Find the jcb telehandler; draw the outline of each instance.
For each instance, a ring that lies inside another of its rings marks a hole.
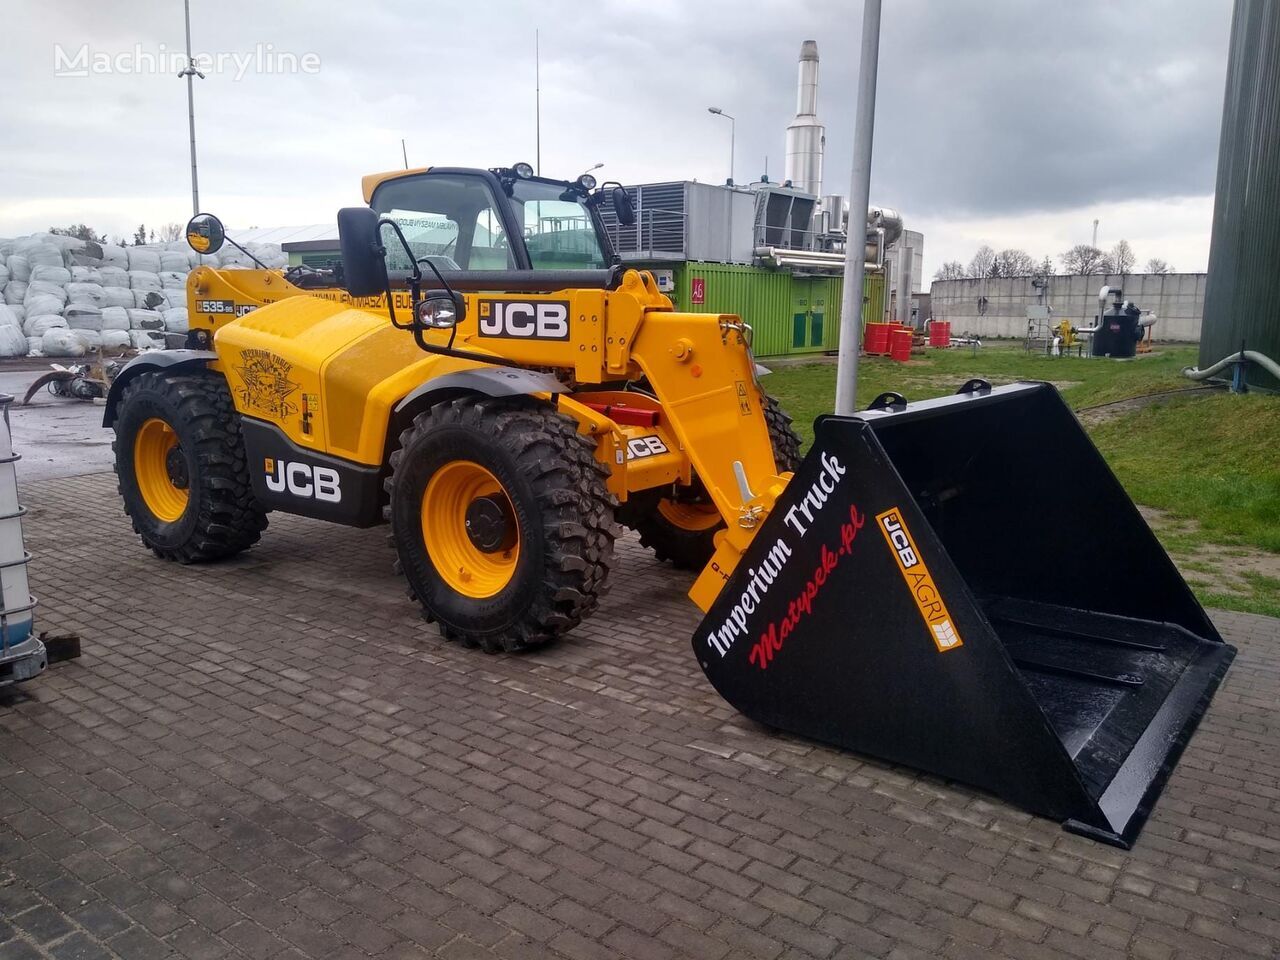
[[[695,654],[713,685],[742,712],[765,723],[979,785],[1105,841],[1131,843],[1232,655],[1052,386],[967,384],[955,398],[913,404],[887,393],[858,417],[822,417],[804,463],[787,418],[759,384],[749,328],[738,316],[677,313],[648,272],[622,267],[613,253],[597,207],[609,202],[623,225],[634,219],[626,190],[540,178],[521,164],[489,170],[433,168],[365,177],[365,206],[338,212],[342,262],[332,271],[194,270],[189,279],[189,349],[139,356],[114,379],[107,405],[123,504],[143,542],[161,557],[187,562],[225,558],[256,543],[272,509],[363,527],[389,519],[399,565],[426,614],[446,636],[492,651],[522,649],[561,635],[594,611],[607,583],[619,522],[633,527],[658,556],[701,571],[689,594],[707,614],[692,640]],[[214,252],[227,238],[215,217],[197,215],[187,233],[197,252]]]

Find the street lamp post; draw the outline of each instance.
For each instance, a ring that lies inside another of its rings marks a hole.
[[[194,111],[193,81],[196,76],[203,80],[205,75],[196,69],[191,47],[190,6],[190,0],[184,0],[187,65],[178,75],[180,79],[186,77],[187,85],[189,116],[189,128],[193,216],[200,212],[198,185]]]
[[[735,170],[734,157],[736,134],[736,123],[734,117],[724,112],[720,107],[707,107],[709,113],[726,118],[730,121],[731,127],[730,182],[734,182],[735,176]]]

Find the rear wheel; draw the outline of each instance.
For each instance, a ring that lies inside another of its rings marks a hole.
[[[613,521],[615,501],[605,486],[607,470],[594,459],[591,441],[577,433],[576,424],[546,405],[527,399],[468,398],[439,405],[419,415],[400,438],[401,449],[392,454],[389,515],[400,568],[429,620],[438,621],[442,635],[490,651],[514,651],[539,645],[568,631],[595,610],[605,590],[617,529]]]
[[[701,570],[714,554],[716,532],[724,527],[723,520],[701,483],[695,479],[693,485],[648,492],[632,497],[620,510],[619,519],[639,533],[641,543],[652,550],[657,559],[672,562],[678,569]],[[764,414],[778,470],[782,472],[794,472],[800,464],[800,439],[791,426],[792,421],[774,398],[765,396]]]
[[[125,387],[114,424],[115,471],[125,511],[145,545],[163,558],[185,562],[214,560],[240,552],[256,542],[267,525],[266,513],[253,497],[237,413],[224,379],[212,374],[166,375],[157,371],[140,374]]]

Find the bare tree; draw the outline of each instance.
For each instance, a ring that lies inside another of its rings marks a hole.
[[[1110,254],[1110,272],[1126,275],[1131,272],[1136,263],[1136,256],[1126,239],[1121,239],[1113,247]]]
[[[990,276],[995,260],[995,252],[989,245],[983,244],[975,253],[968,267],[968,276],[978,278]]]
[[[1008,248],[1003,250],[996,256],[992,270],[992,276],[1007,277],[1015,277],[1032,276],[1036,271],[1036,264],[1032,257],[1023,250],[1015,248]]]
[[[1047,255],[1042,260],[1036,270],[1036,275],[1042,277],[1050,277],[1056,275],[1056,270],[1053,263],[1052,258]]]
[[[963,279],[967,278],[968,274],[963,264],[958,261],[948,261],[943,263],[935,273],[934,279],[939,281],[946,280],[950,280]]]
[[[1173,268],[1164,260],[1159,258],[1152,258],[1148,260],[1145,268],[1145,272],[1151,274],[1168,274],[1173,272]]]
[[[1077,244],[1059,256],[1068,275],[1089,275],[1100,272],[1100,268],[1105,266],[1105,256],[1101,250],[1089,244]]]
[[[162,242],[172,242],[182,239],[184,230],[184,225],[176,222],[169,222],[161,227],[158,234],[159,238]]]

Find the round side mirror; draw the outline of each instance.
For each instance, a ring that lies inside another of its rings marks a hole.
[[[203,255],[215,253],[223,246],[226,238],[225,228],[219,219],[212,214],[200,213],[193,217],[187,224],[185,236],[190,247],[196,252]]]
[[[632,226],[635,222],[635,212],[630,196],[622,186],[614,186],[611,192],[611,199],[617,221],[624,226]]]

